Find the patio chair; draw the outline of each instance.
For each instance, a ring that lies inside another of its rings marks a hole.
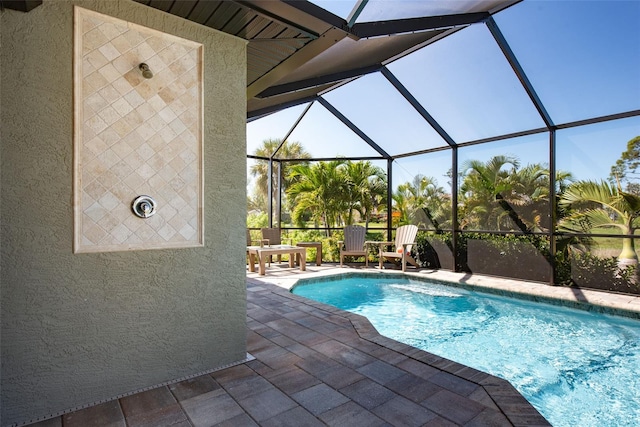
[[[406,271],[406,263],[408,262],[418,268],[418,263],[411,257],[410,253],[412,245],[416,244],[415,239],[418,231],[418,227],[414,225],[405,225],[398,228],[396,232],[395,242],[379,242],[379,268],[383,269],[383,259],[401,259],[402,271]],[[390,245],[394,245],[394,252],[387,252],[383,250],[384,247]]]
[[[367,251],[365,245],[365,240],[366,228],[359,225],[349,225],[344,228],[344,241],[339,241],[338,243],[340,247],[340,267],[343,267],[343,262],[344,256],[365,256],[365,266],[368,266],[368,262]]]
[[[268,244],[268,240],[263,238],[264,239],[253,239],[252,237],[249,229],[247,229],[246,232],[246,245],[248,246],[261,245]]]
[[[281,228],[262,228],[261,230],[263,243],[270,246],[273,245],[282,245],[281,232]],[[277,255],[277,259],[280,264],[281,261],[281,255]],[[289,241],[289,245],[292,245],[291,239],[285,239]],[[273,260],[269,257],[269,263]]]
[[[249,229],[247,229],[246,232],[246,244],[247,248],[246,253],[248,259],[249,255],[249,246],[260,245],[262,245],[266,242],[262,239],[252,239],[251,234]]]

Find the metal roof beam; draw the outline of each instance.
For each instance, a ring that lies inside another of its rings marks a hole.
[[[318,99],[317,95],[311,96],[286,102],[255,110],[247,112],[247,123],[261,118],[268,115],[291,107],[310,102],[312,102]]]
[[[372,73],[380,70],[382,66],[381,64],[376,64],[376,65],[354,69],[298,81],[270,87],[256,95],[257,98],[267,98],[273,96],[294,92],[327,84],[334,83]]]
[[[384,66],[381,71],[382,73],[387,79],[411,105],[429,124],[445,141],[449,146],[454,147],[456,144],[452,137],[448,134],[420,103],[400,81]]]
[[[484,21],[506,58],[523,87],[549,130],[551,130],[555,128],[553,121],[538,96],[534,88],[503,35],[492,17]]]
[[[633,117],[640,116],[640,110],[632,110],[626,112],[596,117],[579,121],[569,122],[563,124],[557,125],[557,129],[566,129],[574,127],[589,125],[603,122],[623,119]]]
[[[326,31],[326,28],[320,28],[316,25],[314,29],[307,26],[308,22],[302,22],[288,16],[288,15],[280,13],[281,11],[277,7],[275,11],[264,7],[266,3],[258,1],[252,1],[234,0],[233,2],[247,9],[252,11],[260,16],[286,27],[294,29],[302,33],[311,38],[317,38],[320,33]],[[270,4],[277,5],[282,2],[269,2]]]
[[[254,10],[259,11],[267,16],[272,16],[297,28],[304,28],[317,35],[326,32],[330,27],[340,28],[346,31],[347,27],[346,20],[308,1],[297,1],[282,0],[278,1],[268,0],[235,0],[237,3]]]
[[[382,21],[359,23],[354,24],[350,31],[358,37],[363,38],[385,36],[396,34],[408,33],[444,29],[467,25],[484,21],[491,17],[488,12],[471,13],[426,17],[422,17]]]
[[[355,23],[367,4],[369,0],[358,0],[347,18],[347,24],[350,29]]]
[[[367,135],[354,124],[339,111],[323,98],[319,96],[318,101],[322,105],[328,110],[344,124],[351,130],[355,133],[376,151],[385,158],[391,158],[391,156],[377,144]]]
[[[290,0],[281,0],[285,3],[307,14],[325,22],[333,26],[344,29],[347,25],[347,21],[339,16],[334,14],[310,1]]]
[[[291,72],[319,55],[323,52],[330,48],[339,41],[347,37],[348,33],[338,29],[332,28],[318,38],[306,44],[303,49],[299,50],[251,84],[247,88],[247,97],[249,100],[279,81]]]
[[[311,102],[300,115],[296,121],[285,136],[282,138],[281,142],[277,148],[272,154],[272,155],[269,157],[273,159],[281,148],[282,147],[301,121],[310,109],[313,104],[313,102]]]

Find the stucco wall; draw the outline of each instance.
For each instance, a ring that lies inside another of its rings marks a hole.
[[[127,0],[45,1],[43,5],[26,14],[6,9],[0,16],[0,50],[1,246],[1,364],[1,425],[24,422],[215,368],[246,357],[245,320],[245,134],[246,42]],[[205,246],[201,248],[123,252],[73,254],[72,182],[73,118],[73,4],[193,40],[204,44],[204,214]]]

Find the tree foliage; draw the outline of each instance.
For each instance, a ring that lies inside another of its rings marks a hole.
[[[537,163],[527,165],[521,168],[519,159],[515,156],[497,155],[485,162],[473,160],[464,163],[461,168],[461,176],[462,180],[459,199],[460,209],[459,213],[461,228],[481,230],[486,229],[523,232],[548,230],[550,223],[548,212],[550,182],[549,169],[545,165]],[[572,177],[567,173],[559,172],[556,176],[561,186]]]
[[[450,198],[440,186],[435,178],[417,174],[411,182],[406,182],[398,186],[396,191],[392,197],[394,205],[394,211],[400,213],[395,225],[414,224],[426,228],[431,228],[437,230],[451,226],[450,217]]]
[[[308,218],[328,228],[352,224],[354,220],[354,213],[358,213],[362,219],[368,222],[373,211],[378,208],[386,193],[386,176],[382,170],[368,162],[356,162],[339,160],[309,164],[300,164],[292,166],[288,178],[292,181],[287,190],[287,196],[291,210],[292,218],[297,225],[303,226]]]
[[[253,154],[258,157],[282,159],[310,159],[311,155],[304,148],[301,143],[297,142],[285,141],[283,145],[281,139],[267,139],[262,142],[262,145],[255,150]],[[252,177],[256,178],[254,190],[254,195],[250,198],[254,202],[261,202],[265,204],[259,207],[266,212],[266,204],[268,200],[269,170],[269,162],[265,160],[260,160],[250,167],[250,173]],[[291,183],[288,177],[291,164],[286,162],[274,162],[274,169],[271,178],[272,186],[275,193],[278,187],[278,173],[277,168],[282,166],[280,187],[284,192]],[[275,194],[273,201],[275,205]]]
[[[559,221],[558,226],[559,231],[587,233],[595,229],[608,229],[617,228],[624,235],[633,235],[638,225],[637,220],[640,214],[640,196],[623,191],[619,185],[614,185],[605,181],[578,181],[568,187],[560,197],[559,204],[567,210],[567,215]],[[633,238],[622,238],[623,247],[618,259],[625,264],[637,264],[637,257]]]
[[[640,136],[636,136],[627,142],[627,148],[621,155],[621,156],[611,168],[610,179],[612,183],[619,183],[628,192],[633,194],[640,195],[640,183],[638,182],[640,177],[640,171],[637,169],[640,168]]]

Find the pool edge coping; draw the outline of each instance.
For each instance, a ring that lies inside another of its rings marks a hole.
[[[273,283],[278,286],[283,287],[290,291],[302,281],[312,283],[357,276],[383,275],[398,276],[412,278],[422,281],[433,281],[446,285],[524,300],[547,303],[571,308],[640,320],[640,296],[620,294],[597,290],[575,288],[563,286],[552,286],[546,283],[503,278],[492,276],[476,275],[437,270],[422,270],[414,272],[403,272],[396,270],[351,270],[347,271],[326,271],[319,275],[308,275],[296,278],[288,284]]]

